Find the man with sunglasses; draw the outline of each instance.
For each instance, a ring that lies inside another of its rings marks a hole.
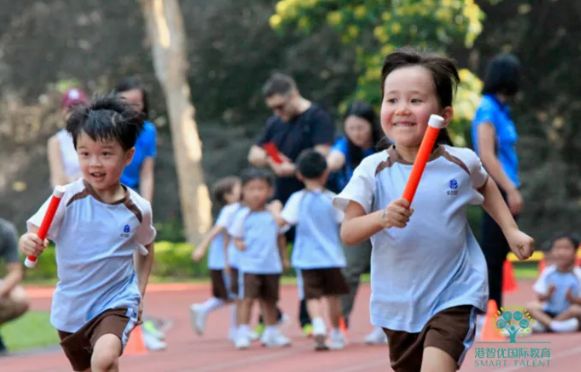
[[[284,205],[293,193],[304,188],[303,183],[296,178],[296,168],[294,163],[303,150],[314,149],[326,157],[335,140],[335,125],[329,113],[321,107],[302,97],[293,78],[287,75],[276,73],[263,85],[263,93],[268,107],[273,111],[274,115],[268,119],[265,129],[256,144],[251,147],[248,157],[249,162],[256,167],[270,167],[276,175],[274,199],[278,200]],[[305,300],[301,301],[299,318],[303,332],[307,337],[312,331],[311,321],[306,310]],[[269,157],[262,146],[269,142],[273,143],[278,149],[282,162],[279,164]],[[294,241],[294,229],[291,229],[287,235],[288,242]]]

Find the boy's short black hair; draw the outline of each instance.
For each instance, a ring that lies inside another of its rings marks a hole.
[[[297,168],[304,178],[309,179],[318,179],[323,175],[327,168],[327,162],[325,157],[321,154],[314,150],[310,149],[302,152],[297,159]]]
[[[575,234],[565,233],[559,233],[555,235],[554,235],[550,242],[549,250],[550,249],[551,249],[554,244],[557,240],[566,239],[570,241],[574,247],[575,250],[577,250],[580,244],[579,239]]]
[[[233,189],[236,184],[241,182],[240,178],[233,176],[229,176],[221,179],[217,181],[214,185],[212,189],[212,193],[215,199],[221,204],[226,204],[225,195],[231,193]]]
[[[486,73],[482,83],[484,83],[483,90],[483,94],[504,94],[508,96],[514,96],[520,90],[520,63],[517,57],[512,54],[502,53],[497,55],[492,59],[487,67]]]
[[[99,95],[95,95],[90,102],[85,105],[76,106],[72,111],[71,115],[67,121],[66,130],[72,135],[75,150],[77,146],[77,140],[81,133],[85,132],[89,137],[95,141],[112,140],[117,141],[126,152],[134,146],[139,134],[144,126],[144,114],[136,112],[133,108],[115,95],[110,94],[105,96]]]
[[[257,179],[265,181],[268,185],[272,187],[274,182],[272,176],[267,172],[261,169],[252,167],[246,169],[241,172],[241,181],[243,186],[252,181]]]

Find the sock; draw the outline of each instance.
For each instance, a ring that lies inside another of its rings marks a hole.
[[[326,332],[326,325],[322,317],[317,317],[312,319],[313,332],[317,334],[324,333]]]
[[[552,321],[550,325],[551,330],[558,333],[565,333],[576,332],[579,328],[579,322],[577,318],[573,318],[568,320],[562,321]]]
[[[264,331],[264,337],[267,338],[274,336],[278,333],[278,328],[275,326],[266,326],[265,330]]]
[[[250,332],[250,328],[248,324],[243,324],[238,327],[237,337],[239,338],[244,337],[248,337],[248,333]]]
[[[231,327],[232,329],[236,329],[237,325],[237,308],[235,304],[232,304],[230,309],[231,321]]]
[[[214,297],[212,297],[205,302],[201,305],[201,309],[206,313],[212,312],[212,311],[217,309],[225,305],[226,303],[225,301]]]

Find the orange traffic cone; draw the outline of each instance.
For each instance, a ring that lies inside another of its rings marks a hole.
[[[147,348],[146,348],[141,327],[137,325],[130,334],[128,342],[123,352],[124,355],[143,355],[147,354]]]
[[[503,266],[503,293],[510,293],[518,289],[518,285],[515,277],[512,263],[508,260],[505,260]]]
[[[496,326],[496,316],[498,316],[498,310],[496,302],[493,300],[489,300],[487,312],[485,317],[484,324],[480,338],[480,341],[504,341],[504,337],[501,335],[500,331]]]
[[[543,272],[546,267],[546,262],[544,258],[543,258],[539,261],[538,268],[538,275],[539,275]]]

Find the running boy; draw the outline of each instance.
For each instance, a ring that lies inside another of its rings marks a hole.
[[[552,331],[561,333],[570,332],[575,332],[579,330],[579,316],[581,316],[581,268],[575,266],[575,259],[579,243],[577,239],[567,233],[555,237],[552,242],[550,254],[554,264],[547,267],[542,273],[533,287],[538,296],[538,300],[528,304],[527,309],[532,317],[537,321],[533,325],[533,331],[540,332]]]
[[[190,311],[192,326],[198,335],[203,335],[207,316],[211,312],[228,304],[233,298],[230,288],[230,272],[225,271],[228,260],[228,249],[230,238],[226,231],[230,224],[233,216],[240,207],[241,189],[240,179],[236,177],[227,177],[218,181],[213,188],[214,198],[223,206],[218,216],[216,223],[205,238],[193,252],[192,259],[198,263],[204,256],[209,245],[210,249],[208,257],[208,267],[212,284],[212,297],[202,304],[194,304],[190,306]],[[234,338],[236,331],[236,306],[231,307],[231,321],[230,340]]]
[[[333,207],[332,201],[335,194],[324,188],[328,175],[326,158],[314,150],[307,150],[297,158],[298,171],[297,176],[305,185],[305,189],[292,194],[277,219],[279,226],[296,225],[296,236],[292,256],[292,266],[297,270],[299,278],[299,293],[307,302],[308,313],[312,320],[315,350],[343,349],[345,345],[344,335],[339,326],[342,315],[339,296],[349,292],[349,288],[341,270],[346,265],[339,234],[339,227],[344,214]],[[320,298],[325,298],[328,304],[329,319],[333,328],[330,337],[330,341],[327,345],[327,328],[322,316]]]
[[[47,236],[56,243],[56,255],[59,279],[53,299],[51,313],[51,323],[58,331],[62,347],[74,371],[110,372],[119,370],[118,362],[132,330],[140,322],[143,301],[154,256],[154,240],[156,233],[152,223],[152,212],[150,204],[136,193],[119,182],[125,166],[131,162],[136,139],[143,126],[143,118],[130,107],[112,96],[94,98],[87,106],[78,107],[67,121],[66,129],[72,136],[79,159],[82,178],[65,186],[66,189]],[[28,232],[20,238],[20,250],[24,255],[39,256],[49,243],[41,241],[36,234],[47,209],[48,201],[28,221]],[[140,244],[147,248],[148,256],[135,255]]]
[[[259,169],[250,168],[244,171],[242,175],[242,191],[245,208],[238,213],[229,231],[230,235],[234,238],[237,248],[243,252],[240,256],[239,268],[241,275],[239,294],[242,300],[239,329],[235,343],[235,347],[241,349],[249,348],[250,342],[250,330],[249,326],[252,306],[254,301],[259,299],[266,325],[260,341],[263,345],[271,347],[287,346],[291,344],[290,339],[283,335],[277,327],[277,310],[276,305],[279,298],[279,281],[283,266],[287,267],[286,248],[282,237],[285,231],[279,228],[272,213],[267,208],[267,201],[273,194],[272,180],[268,174]]]
[[[449,139],[446,129],[440,130],[440,137],[428,162],[415,196],[413,208],[402,197],[412,166],[427,128],[428,119],[433,113],[442,116],[448,125],[453,116],[452,104],[455,87],[459,80],[457,68],[451,59],[405,47],[387,56],[382,67],[382,96],[381,123],[383,131],[396,145],[364,159],[345,188],[334,200],[334,205],[346,213],[341,229],[341,238],[346,245],[354,245],[368,238],[372,240],[370,313],[372,324],[383,328],[389,340],[392,368],[396,371],[457,371],[474,339],[476,314],[485,312],[488,299],[486,261],[467,223],[466,208],[468,204],[481,204],[501,227],[513,252],[522,260],[529,257],[533,250],[533,239],[519,230],[495,183],[489,178],[476,154],[472,150],[444,145]]]

